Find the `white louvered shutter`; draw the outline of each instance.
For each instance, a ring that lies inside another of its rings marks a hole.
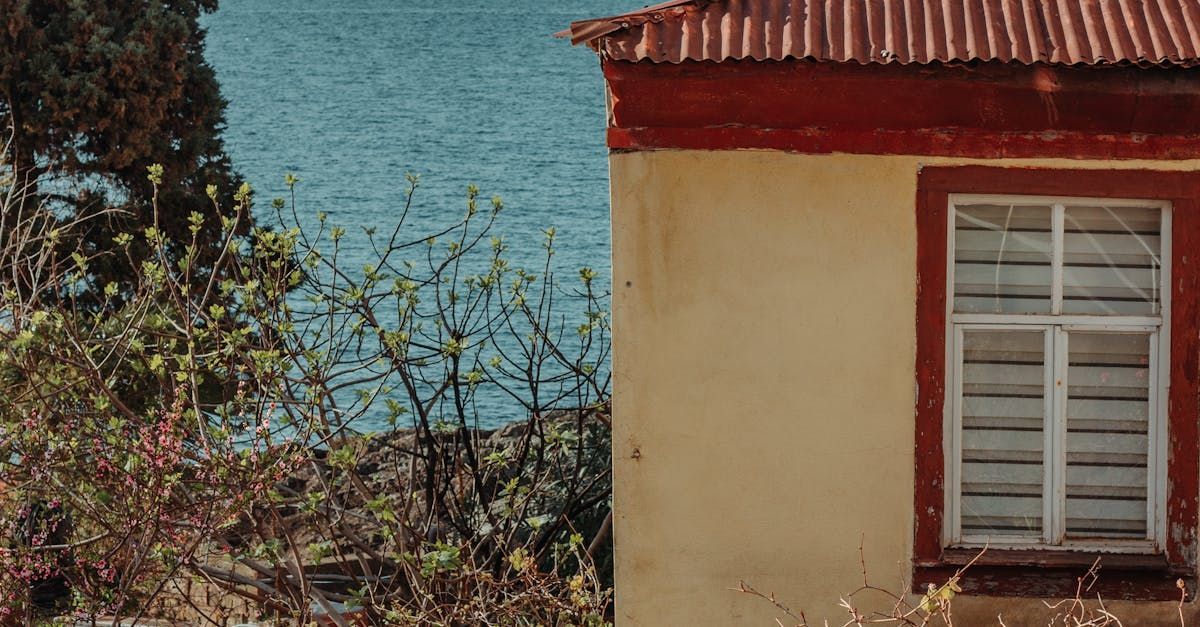
[[[1068,333],[1068,357],[1066,411],[1066,537],[1147,538],[1147,508],[1150,396],[1150,335],[1142,333]]]
[[[1126,201],[1112,202],[1012,198],[954,203],[950,327],[953,354],[952,385],[955,438],[951,461],[955,466],[954,538],[958,541],[1085,546],[1115,542],[1150,542],[1156,538],[1156,424],[1163,424],[1157,361],[1166,348],[1163,246],[1169,221],[1163,207]]]
[[[958,312],[1007,314],[1050,313],[1052,276],[1051,269],[1052,210],[1050,206],[984,204],[958,208],[955,224],[954,310]]]
[[[1063,290],[1062,313],[1069,314],[1112,315],[1159,315],[1161,276],[1160,210],[1155,208],[1116,208],[1083,206],[1065,208],[1065,224],[1063,240]]]
[[[961,516],[963,533],[967,535],[1012,535],[1039,538],[1043,535],[1044,434],[1046,405],[1044,331],[968,331],[963,333],[962,396],[962,484]]]

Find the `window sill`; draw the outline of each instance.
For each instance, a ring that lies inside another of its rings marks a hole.
[[[943,551],[940,562],[935,565],[965,566],[978,556],[974,564],[980,566],[1021,566],[1046,568],[1065,567],[1076,567],[1089,568],[1099,559],[1101,568],[1115,570],[1139,570],[1168,572],[1170,568],[1164,554],[1078,551],[1063,549],[989,549],[979,556],[981,549],[971,548],[948,548]]]
[[[965,593],[989,596],[1053,598],[1073,598],[1077,593],[1080,579],[1099,558],[1100,562],[1096,580],[1083,594],[1092,597],[1096,595],[1112,600],[1179,601],[1181,592],[1176,582],[1183,580],[1187,590],[1187,600],[1193,599],[1195,594],[1195,574],[1191,570],[1171,566],[1163,554],[1104,553],[1092,551],[1041,550],[1027,549],[988,549],[963,575],[958,583]],[[979,554],[979,549],[951,549],[943,550],[940,560],[916,560],[914,566],[913,591],[922,591],[929,585],[941,585]]]

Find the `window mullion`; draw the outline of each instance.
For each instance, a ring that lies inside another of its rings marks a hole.
[[[1052,350],[1050,360],[1051,366],[1050,407],[1047,422],[1049,445],[1046,455],[1046,462],[1049,468],[1048,508],[1051,512],[1049,525],[1050,533],[1050,544],[1057,545],[1062,544],[1065,536],[1066,504],[1066,447],[1067,423],[1066,419],[1069,333],[1056,325],[1050,331]]]
[[[1052,208],[1051,259],[1051,311],[1053,315],[1061,314],[1063,297],[1063,266],[1065,230],[1065,206],[1060,203],[1055,203]]]
[[[1054,506],[1055,480],[1054,464],[1052,462],[1054,446],[1054,408],[1056,404],[1056,396],[1054,392],[1054,384],[1057,375],[1055,365],[1054,348],[1057,340],[1055,327],[1046,327],[1044,333],[1044,388],[1043,451],[1042,455],[1043,467],[1043,544],[1052,544],[1055,536],[1055,521],[1056,510]]]
[[[1159,481],[1161,469],[1160,465],[1165,463],[1165,453],[1160,446],[1164,426],[1161,420],[1163,403],[1160,397],[1160,377],[1165,375],[1160,366],[1160,334],[1156,332],[1149,335],[1149,399],[1147,435],[1148,442],[1147,473],[1147,530],[1149,538],[1155,541],[1156,548],[1163,538],[1160,534],[1161,522],[1159,518],[1159,505],[1166,496],[1159,492],[1160,486],[1165,490],[1165,483]]]
[[[955,324],[952,329],[953,355],[952,383],[953,385],[951,442],[952,462],[950,469],[949,484],[952,488],[954,497],[950,505],[949,527],[952,531],[952,542],[960,542],[962,537],[961,520],[962,481],[962,402],[963,352],[963,329]]]
[[[1045,525],[1049,544],[1061,545],[1065,535],[1066,416],[1067,334],[1059,325],[1049,328],[1047,344],[1048,348],[1049,375],[1047,425],[1047,443],[1044,460],[1047,479],[1045,510],[1049,512]],[[1051,257],[1051,315],[1062,314],[1063,292],[1063,269],[1065,230],[1065,206],[1061,203],[1055,203],[1052,208]]]

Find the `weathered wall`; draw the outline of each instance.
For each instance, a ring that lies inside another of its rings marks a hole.
[[[1070,168],[1114,166],[1111,162],[1036,160],[979,161],[896,156],[804,155],[765,151],[651,151],[611,155],[614,282],[614,440],[618,623],[622,625],[769,625],[779,613],[767,603],[730,590],[742,579],[805,613],[812,624],[843,622],[837,599],[861,585],[860,542],[872,583],[895,589],[908,573],[912,538],[915,324],[915,177],[921,164],[976,163]],[[1037,600],[962,599],[955,611],[960,625],[994,624],[999,611],[1009,625],[1026,624],[1046,610]],[[1173,604],[1113,604],[1133,625],[1179,624]],[[1118,168],[1200,169],[1200,162],[1120,162]]]

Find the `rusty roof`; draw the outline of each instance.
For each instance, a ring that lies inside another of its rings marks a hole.
[[[575,44],[587,42],[610,60],[656,62],[805,59],[864,63],[913,63],[990,61],[1079,65],[1127,65],[1200,66],[1200,0],[674,0],[621,15],[575,22],[565,32]]]

